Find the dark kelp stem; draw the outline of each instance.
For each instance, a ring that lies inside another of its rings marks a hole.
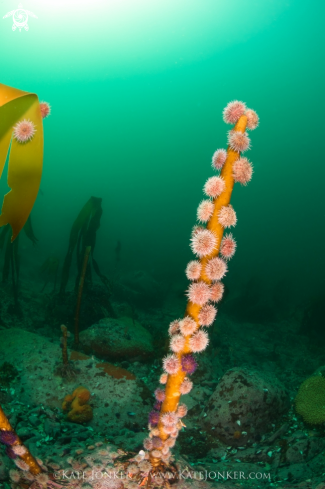
[[[68,362],[67,343],[68,331],[65,325],[62,324],[61,326],[62,336],[62,360],[64,365],[66,365],[70,362]]]
[[[79,318],[81,301],[84,283],[87,266],[89,257],[91,250],[91,246],[87,246],[85,250],[82,269],[80,277],[78,292],[77,303],[75,317],[75,344],[78,345],[79,343]]]

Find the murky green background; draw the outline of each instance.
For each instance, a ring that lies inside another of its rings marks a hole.
[[[318,294],[324,286],[324,54],[324,3],[319,0],[193,0],[47,1],[25,0],[22,5],[39,17],[29,19],[29,31],[11,31],[12,19],[1,17],[18,6],[18,0],[0,0],[0,82],[35,93],[52,105],[52,116],[45,121],[45,151],[42,190],[32,212],[35,230],[39,243],[36,250],[25,240],[25,252],[41,262],[52,252],[65,253],[70,226],[82,206],[92,195],[103,198],[104,211],[95,254],[108,277],[114,265],[116,240],[122,243],[121,267],[125,270],[144,269],[168,285],[181,280],[187,260],[191,257],[188,241],[205,180],[213,173],[209,163],[215,149],[225,146],[228,127],[222,122],[222,110],[230,100],[239,99],[258,112],[261,120],[260,128],[251,133],[253,149],[246,154],[254,164],[254,178],[246,189],[236,185],[232,201],[239,220],[234,232],[239,247],[227,278],[229,290],[239,290],[254,276],[264,294],[277,292],[298,303]],[[5,189],[3,175],[0,188]]]

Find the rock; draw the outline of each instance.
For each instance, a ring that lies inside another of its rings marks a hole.
[[[61,427],[60,423],[57,423],[52,421],[48,419],[46,419],[44,423],[44,432],[51,437],[55,438],[59,435],[61,431]]]
[[[21,427],[17,429],[17,434],[22,441],[25,441],[33,436],[33,433],[30,428],[26,427]]]
[[[224,458],[224,460],[227,456],[227,451],[226,449],[222,447],[217,447],[219,448],[214,448],[209,451],[209,456],[213,459],[220,459]]]
[[[264,379],[256,372],[251,372],[245,369],[231,369],[225,373],[208,402],[207,409],[207,417],[203,419],[202,424],[209,433],[230,446],[243,446],[248,442],[260,441],[262,435],[270,430],[272,423],[289,408],[289,398],[283,386],[275,378]]]
[[[71,441],[72,437],[70,436],[63,436],[57,439],[58,443],[62,444],[63,445],[69,444]]]
[[[0,481],[3,481],[7,479],[8,477],[8,470],[5,464],[5,456],[2,456],[0,452]]]
[[[315,457],[324,450],[325,446],[325,440],[321,438],[311,438],[297,441],[295,444],[288,448],[286,452],[286,461],[290,464],[294,464],[302,462],[307,462]]]
[[[32,426],[36,427],[40,424],[40,420],[39,420],[38,416],[34,415],[30,415],[32,416],[29,416],[28,420],[31,425],[32,423]]]
[[[280,467],[277,472],[277,479],[282,480],[295,480],[297,481],[311,479],[315,474],[312,469],[307,464],[300,463],[296,464],[293,464],[289,466],[284,467]],[[289,486],[285,486],[286,488]]]
[[[13,409],[20,413],[19,422],[15,428],[25,441],[33,435],[33,431],[40,430],[46,419],[61,423],[61,432],[57,438],[65,437],[72,438],[75,431],[82,432],[82,427],[65,421],[62,410],[62,403],[65,396],[72,393],[78,386],[83,385],[90,391],[94,410],[94,417],[90,423],[91,428],[97,432],[106,432],[108,426],[115,426],[118,430],[131,423],[127,412],[137,412],[137,423],[141,426],[146,426],[149,409],[148,403],[152,401],[152,391],[132,373],[124,369],[92,357],[77,355],[71,360],[78,372],[77,378],[68,383],[62,381],[61,377],[53,374],[58,363],[62,357],[62,352],[58,341],[54,344],[36,334],[16,328],[11,328],[5,336],[0,340],[0,353],[5,361],[9,361],[21,368],[20,378],[14,386],[16,392],[14,397],[21,402],[17,405],[7,406],[8,415]],[[36,429],[30,424],[28,418],[33,415],[37,416],[38,422]],[[48,362],[42,362],[39,358],[45,358]],[[68,445],[62,445],[64,450]],[[43,434],[44,439],[49,435]],[[116,413],[121,414],[118,419]]]
[[[138,356],[143,358],[150,357],[153,353],[152,335],[138,322],[127,317],[117,319],[111,318],[103,319],[80,334],[80,341],[86,353],[92,353],[99,357],[119,360],[123,360]]]
[[[74,436],[80,441],[85,441],[89,439],[90,437],[90,436],[89,432],[85,432],[81,433],[78,433],[80,434]]]

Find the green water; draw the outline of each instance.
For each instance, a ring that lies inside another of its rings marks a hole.
[[[108,277],[114,265],[114,250],[118,240],[122,242],[121,270],[145,270],[168,285],[182,280],[184,267],[191,256],[188,244],[204,182],[213,173],[210,164],[213,151],[226,145],[227,127],[222,120],[222,110],[231,99],[243,100],[260,115],[260,127],[252,133],[252,148],[247,154],[254,166],[254,179],[245,189],[236,184],[232,201],[239,220],[233,233],[239,245],[227,279],[229,290],[240,290],[251,279],[257,280],[263,293],[276,292],[280,280],[282,285],[279,293],[297,304],[319,294],[324,286],[324,166],[323,143],[324,83],[324,3],[320,1],[284,0],[195,0],[47,1],[25,0],[22,5],[39,18],[29,18],[29,31],[11,31],[12,19],[1,17],[18,6],[18,0],[0,0],[0,82],[37,94],[52,105],[52,116],[45,121],[45,148],[42,190],[32,212],[35,232],[39,240],[36,250],[27,242],[25,248],[35,261],[44,259],[52,252],[65,253],[71,224],[81,207],[92,195],[103,198],[103,217],[97,241],[96,256]],[[0,186],[5,190],[4,175]]]

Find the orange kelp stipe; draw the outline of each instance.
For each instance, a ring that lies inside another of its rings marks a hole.
[[[36,199],[41,181],[43,158],[43,125],[40,105],[37,95],[26,92],[4,85],[0,83],[0,177],[2,174],[7,156],[10,148],[8,172],[8,186],[12,189],[5,195],[0,218],[0,226],[10,223],[12,230],[12,241],[16,238],[26,222]],[[32,137],[24,142],[19,142],[14,136],[14,127],[26,120],[35,131]]]

